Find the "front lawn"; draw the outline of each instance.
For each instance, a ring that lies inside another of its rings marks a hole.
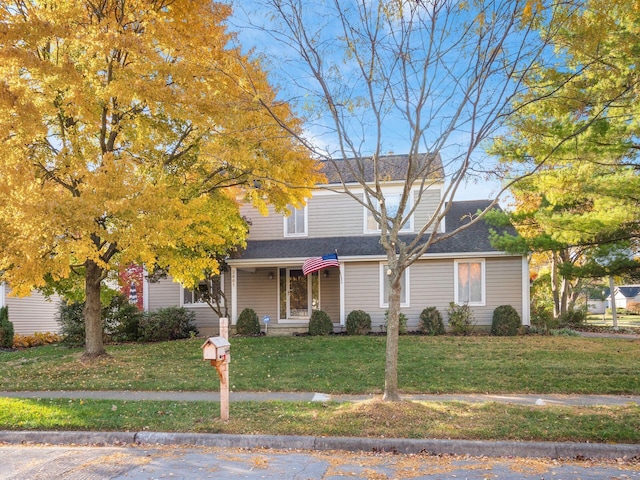
[[[519,337],[435,337],[403,336],[399,341],[399,387],[405,393],[533,393],[640,394],[640,340],[624,339],[532,336]],[[218,389],[218,378],[213,367],[203,360],[200,347],[204,340],[194,339],[167,343],[114,345],[106,347],[111,357],[87,363],[81,361],[81,350],[55,345],[11,352],[0,352],[0,390],[178,390],[193,391]],[[331,336],[327,337],[281,337],[231,338],[230,382],[232,391],[305,391],[329,393],[377,394],[383,392],[385,337],[370,336],[362,337]]]

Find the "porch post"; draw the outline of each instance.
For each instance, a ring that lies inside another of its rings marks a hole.
[[[527,257],[523,255],[522,262],[522,324],[530,327],[530,281],[529,262]]]
[[[237,267],[232,266],[231,269],[231,324],[235,325],[237,321],[237,277]]]
[[[340,324],[343,328],[346,324],[346,316],[345,295],[345,281],[344,277],[345,273],[344,270],[344,263],[340,262],[339,270],[340,286]]]

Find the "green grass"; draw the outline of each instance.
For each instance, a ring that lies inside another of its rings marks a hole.
[[[399,340],[399,387],[404,393],[539,393],[640,394],[640,341],[622,339],[536,336],[512,337],[432,337],[406,336]],[[107,346],[110,357],[83,364],[80,350],[55,345],[12,352],[0,352],[0,390],[161,390],[206,391],[218,389],[218,378],[213,367],[201,359],[201,339],[152,344],[132,344]],[[326,337],[285,337],[231,338],[230,388],[235,391],[308,391],[330,393],[382,393],[384,382],[385,337],[354,337],[330,336]]]
[[[210,433],[384,437],[498,440],[563,441],[623,443],[640,443],[640,406],[575,408],[555,407],[529,407],[490,403],[484,404],[403,402],[391,404],[376,400],[355,404],[296,402],[238,402],[230,404],[230,419],[227,423],[218,419],[219,404],[209,402],[181,402],[36,399],[0,399],[0,429],[21,430],[172,431]]]
[[[640,443],[640,407],[631,404],[621,407],[592,407],[522,406],[491,403],[486,404],[401,402],[389,404],[376,400],[353,404],[289,402],[231,402],[229,422],[220,421],[218,402],[125,401],[0,398],[0,430],[49,430],[166,431],[222,433],[478,439]],[[640,341],[624,339],[532,336],[506,338],[488,337],[426,337],[408,336],[400,338],[399,385],[405,393],[542,393],[640,394]],[[115,345],[106,347],[111,356],[84,363],[81,350],[55,345],[11,352],[0,352],[0,390],[217,390],[219,383],[215,370],[202,359],[200,339],[164,343]],[[382,393],[384,381],[385,337],[334,337],[232,338],[231,389],[237,391],[310,391],[332,393]]]

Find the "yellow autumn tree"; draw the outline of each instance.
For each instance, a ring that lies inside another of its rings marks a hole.
[[[225,5],[197,0],[25,0],[0,3],[0,178],[0,276],[18,296],[81,273],[85,279],[86,356],[104,355],[100,314],[100,285],[110,271],[133,262],[168,269],[174,278],[188,286],[218,267],[215,257],[244,242],[248,230],[235,201],[240,195],[264,210],[268,202],[281,212],[289,204],[299,204],[309,193],[309,187],[321,179],[310,156],[258,105],[267,101],[295,131],[301,128],[286,104],[278,103],[259,64],[243,57],[224,26],[231,9]]]

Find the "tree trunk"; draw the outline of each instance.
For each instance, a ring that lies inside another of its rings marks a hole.
[[[554,318],[559,318],[561,313],[560,297],[560,293],[558,268],[558,257],[557,252],[553,252],[551,260],[551,287],[554,304]]]
[[[399,320],[401,289],[400,274],[393,272],[390,278],[389,299],[389,306],[387,320],[386,355],[385,370],[385,386],[383,398],[384,401],[401,401],[398,390],[398,351],[399,329]]]
[[[85,357],[95,357],[105,355],[101,314],[100,288],[103,277],[103,270],[94,262],[89,259],[86,263],[85,285],[86,299],[84,310],[85,332]]]

